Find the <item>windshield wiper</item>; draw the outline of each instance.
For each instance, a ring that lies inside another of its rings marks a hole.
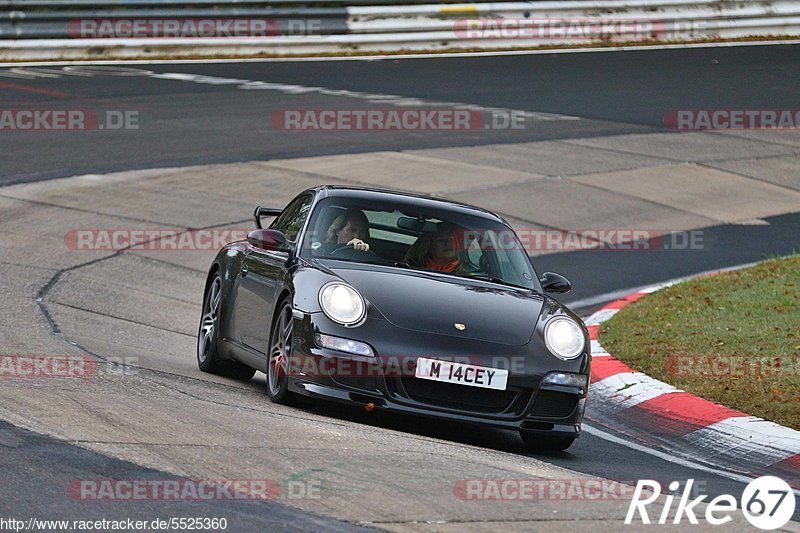
[[[509,284],[502,279],[488,274],[476,273],[471,273],[466,276],[461,277],[466,277],[472,279],[477,279],[505,285]]]
[[[520,288],[527,288],[506,281],[501,278],[487,274],[479,273],[472,273],[465,276],[460,276],[469,279],[477,279],[483,281],[487,281],[498,284],[511,287]]]

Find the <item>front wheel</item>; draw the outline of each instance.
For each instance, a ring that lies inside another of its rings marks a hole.
[[[530,451],[536,452],[549,453],[564,451],[570,447],[575,442],[575,437],[549,437],[540,433],[524,431],[520,431],[520,436]]]
[[[293,321],[292,308],[289,300],[285,300],[279,305],[274,322],[271,337],[269,355],[267,363],[267,378],[266,382],[268,395],[272,402],[280,404],[292,404],[296,403],[294,396],[288,389],[288,380],[289,359],[291,355],[293,335]]]

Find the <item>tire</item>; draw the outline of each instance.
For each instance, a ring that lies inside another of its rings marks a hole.
[[[530,451],[544,453],[552,453],[564,451],[570,447],[574,442],[576,437],[549,437],[540,433],[529,432],[525,431],[520,431],[520,436]]]
[[[291,405],[298,405],[297,397],[288,390],[289,379],[288,374],[288,359],[291,353],[293,334],[293,321],[292,308],[288,299],[284,299],[277,308],[271,333],[267,363],[267,375],[266,384],[267,392],[271,401],[278,404]]]
[[[218,340],[220,305],[222,298],[222,278],[217,271],[208,286],[204,299],[201,320],[197,340],[197,358],[198,366],[202,371],[240,380],[250,380],[255,373],[254,369],[234,361],[221,360],[218,351]]]

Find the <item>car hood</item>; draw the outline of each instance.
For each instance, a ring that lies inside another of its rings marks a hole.
[[[538,292],[521,289],[516,289],[454,277],[441,276],[402,270],[381,270],[365,268],[332,268],[336,274],[354,287],[394,325],[403,329],[517,346],[527,344],[530,340],[543,304],[543,298]],[[457,329],[456,324],[464,324],[464,330]]]

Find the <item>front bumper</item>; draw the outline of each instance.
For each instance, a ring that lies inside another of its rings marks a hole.
[[[524,346],[513,346],[441,335],[427,334],[401,329],[384,320],[371,320],[358,328],[345,328],[331,321],[322,313],[307,314],[295,313],[295,335],[289,384],[291,391],[304,396],[359,405],[373,404],[376,409],[506,429],[545,433],[557,436],[579,436],[587,396],[587,388],[542,383],[544,375],[556,371],[589,375],[589,354],[570,361],[563,361],[549,354],[544,345],[538,346],[534,341]],[[448,360],[462,360],[474,365],[509,369],[507,390],[503,391],[426,380],[413,377],[417,357]],[[354,356],[317,347],[313,337],[318,332],[368,342],[376,354],[376,358]]]

